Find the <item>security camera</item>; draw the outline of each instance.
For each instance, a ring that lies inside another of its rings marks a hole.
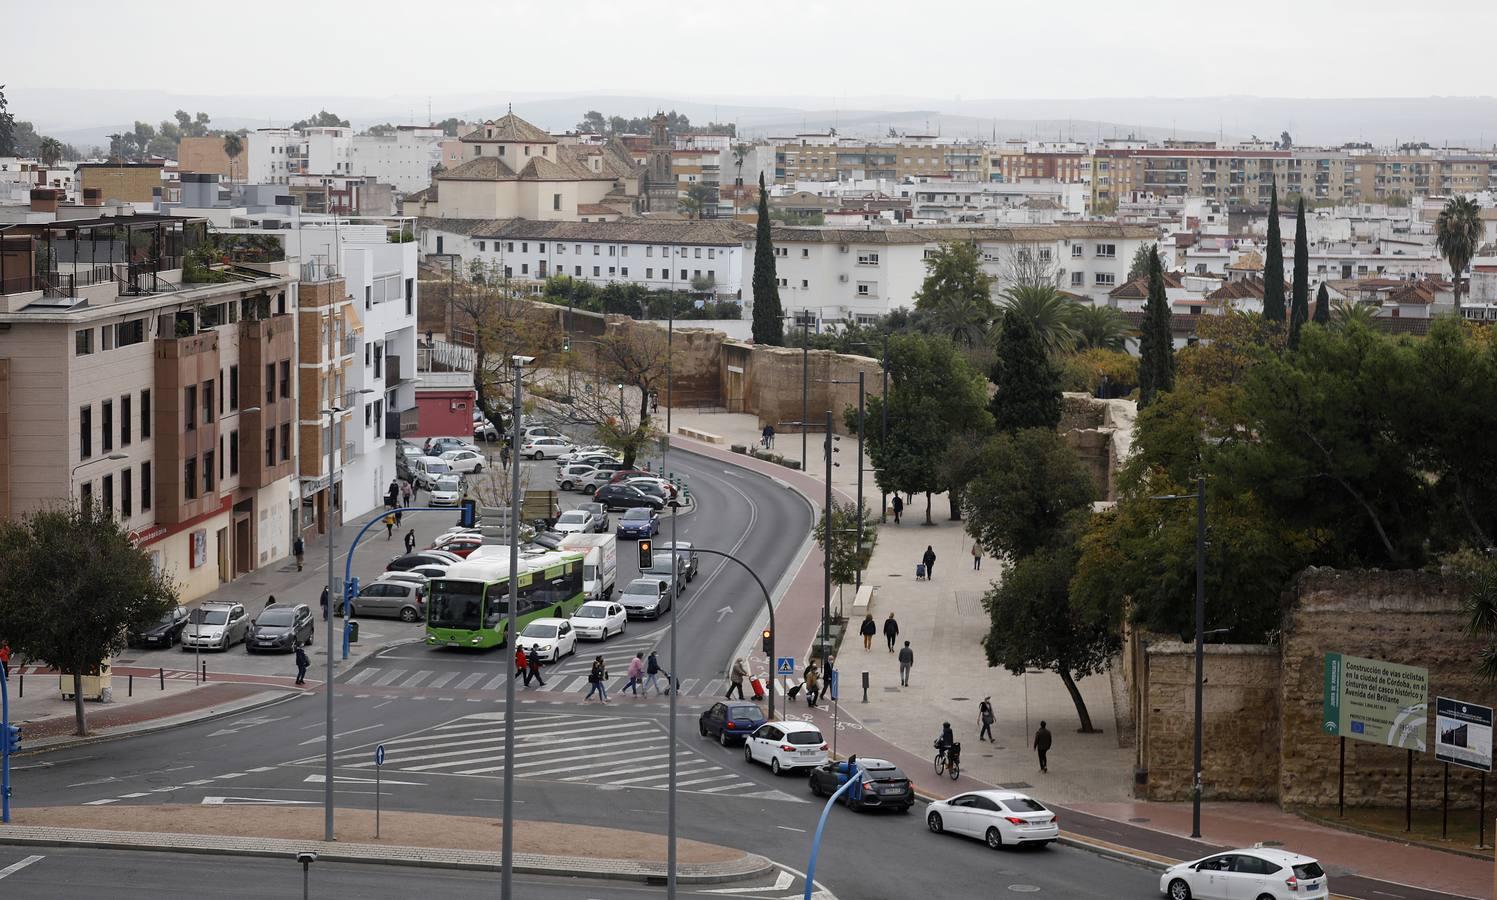
[[[316,861],[319,858],[317,852],[311,851],[299,851],[296,856],[297,861],[305,866]]]
[[[512,364],[517,367],[523,367],[532,364],[535,360],[535,356],[515,355],[512,358]]]

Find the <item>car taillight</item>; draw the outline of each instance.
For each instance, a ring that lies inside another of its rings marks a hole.
[[[829,748],[829,744],[823,743],[818,749],[822,751],[827,751]]]
[[[1023,825],[1028,824],[1025,820],[1017,817],[1009,816],[1004,818],[1010,823],[1016,825]]]
[[[781,750],[785,752],[792,752],[796,750],[795,746],[786,744],[788,745],[781,745]]]
[[[1058,816],[1052,816],[1050,820],[1049,820],[1051,824],[1058,824]]]
[[[875,783],[871,781],[866,781],[862,783],[862,788],[865,790],[871,790],[875,787]]]
[[[1286,881],[1286,886],[1289,891],[1294,892],[1298,890],[1298,879],[1294,876],[1290,876]]]
[[[736,727],[735,723],[731,720],[725,721],[725,727],[730,730],[735,729]]]

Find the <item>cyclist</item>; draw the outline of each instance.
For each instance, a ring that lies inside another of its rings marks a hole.
[[[935,741],[934,746],[944,754],[949,755],[950,750],[954,744],[954,735],[951,724],[944,721],[940,737]]]

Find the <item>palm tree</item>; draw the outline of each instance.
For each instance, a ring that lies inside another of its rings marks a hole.
[[[988,332],[990,320],[990,306],[968,294],[948,294],[940,296],[933,307],[925,311],[924,323],[931,332],[946,336],[958,345],[969,349],[978,346]]]
[[[1436,220],[1436,247],[1447,260],[1451,268],[1454,284],[1454,303],[1456,314],[1460,313],[1462,288],[1462,275],[1480,245],[1483,229],[1480,214],[1480,205],[1474,200],[1464,196],[1458,196],[1449,200]]]
[[[240,135],[236,133],[226,134],[223,141],[223,149],[229,160],[230,166],[230,182],[234,180],[236,161],[243,151],[243,141]]]
[[[1332,323],[1333,330],[1345,331],[1361,327],[1372,328],[1378,312],[1377,307],[1370,304],[1351,302],[1341,302],[1336,304],[1333,310]]]
[[[63,154],[63,144],[53,137],[46,137],[41,142],[39,152],[40,159],[46,166],[52,166],[60,160]]]
[[[1060,353],[1072,349],[1077,343],[1077,334],[1071,323],[1075,303],[1050,284],[1018,284],[1005,290],[999,303],[1001,316],[1020,315],[1029,320],[1049,353]]]
[[[1077,303],[1071,309],[1070,324],[1076,335],[1076,349],[1081,350],[1091,349],[1124,350],[1127,327],[1121,315],[1115,308],[1108,306],[1091,306]]]

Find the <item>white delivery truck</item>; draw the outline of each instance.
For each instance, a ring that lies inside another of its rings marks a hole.
[[[559,549],[584,553],[584,590],[588,600],[605,600],[612,597],[617,579],[617,538],[615,534],[575,533],[566,535],[561,541]]]

